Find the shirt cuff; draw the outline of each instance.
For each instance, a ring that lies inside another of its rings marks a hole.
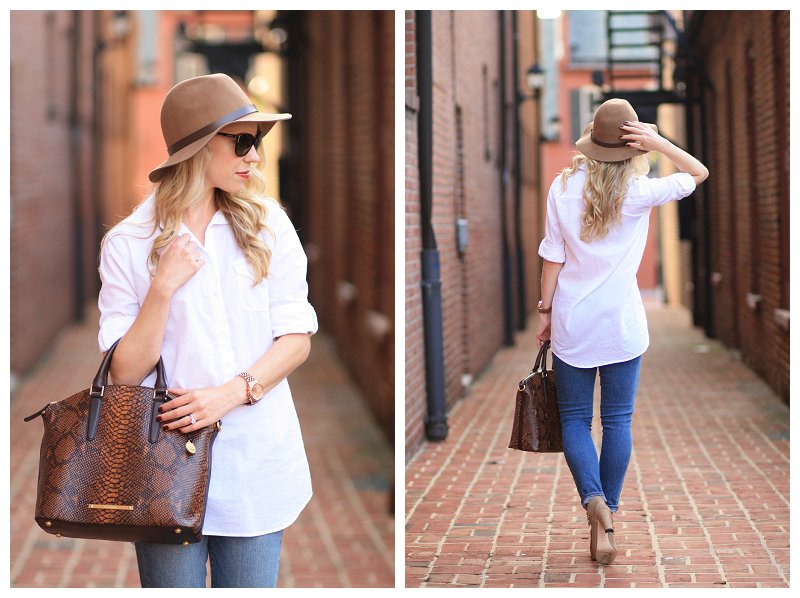
[[[685,198],[696,190],[697,185],[692,175],[688,173],[677,173],[674,175],[678,180],[680,184],[679,190],[680,198]]]
[[[538,254],[544,259],[552,262],[563,263],[566,261],[566,253],[563,245],[558,245],[551,242],[545,237],[540,244]]]
[[[270,307],[270,315],[272,322],[272,330],[273,338],[277,338],[286,334],[296,333],[301,334],[306,333],[315,334],[318,329],[318,322],[315,310],[310,303],[306,302],[300,303],[288,303]]]
[[[134,323],[136,316],[118,316],[105,320],[102,324],[98,336],[98,341],[101,353],[107,352],[109,348],[127,332]]]

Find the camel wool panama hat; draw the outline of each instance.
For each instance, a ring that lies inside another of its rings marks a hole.
[[[583,154],[590,159],[602,162],[616,162],[625,160],[648,152],[628,146],[627,141],[619,138],[627,132],[619,128],[626,121],[638,121],[638,116],[629,102],[623,99],[611,99],[602,103],[596,110],[593,121],[589,122],[584,129],[581,137],[575,144],[576,148]],[[649,123],[642,123],[651,128],[654,132],[658,132],[657,125]]]
[[[291,114],[283,113],[276,114],[259,112],[245,93],[232,78],[224,74],[212,74],[191,78],[178,83],[167,94],[161,107],[161,127],[169,158],[149,173],[150,182],[158,182],[164,170],[193,156],[223,127],[234,122],[257,122],[264,135],[268,133],[277,121],[291,119]]]

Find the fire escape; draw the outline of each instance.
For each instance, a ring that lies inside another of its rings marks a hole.
[[[595,80],[602,88],[601,102],[611,98],[623,98],[630,102],[643,122],[658,123],[658,106],[664,104],[682,105],[685,109],[687,151],[704,161],[708,155],[706,127],[708,122],[703,97],[714,88],[701,61],[693,54],[683,32],[668,10],[653,11],[606,11],[607,60],[605,73],[595,73]],[[680,239],[691,241],[692,267],[692,309],[695,325],[702,326],[709,337],[714,337],[712,311],[711,256],[709,218],[708,186],[703,186],[695,194],[679,203]]]
[[[700,97],[687,94],[687,79],[693,76],[699,77],[703,84],[711,85],[702,65],[692,54],[682,31],[669,11],[606,11],[607,49],[606,73],[598,73],[603,92],[600,102],[613,97],[627,99],[636,109],[655,116],[654,111],[662,103],[691,105],[700,101]],[[625,84],[625,80],[636,80],[641,86],[636,90]]]

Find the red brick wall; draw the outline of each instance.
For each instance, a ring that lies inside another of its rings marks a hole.
[[[85,291],[96,292],[90,242],[92,224],[87,189],[90,183],[86,162],[90,153],[87,121],[91,120],[91,105],[87,104],[89,86],[84,70],[78,82],[80,99],[74,131],[83,151],[76,155],[70,143],[70,116],[74,53],[78,52],[79,64],[84,64],[92,49],[90,23],[83,19],[84,33],[76,47],[73,37],[73,15],[67,11],[12,11],[11,16],[11,132],[10,264],[11,336],[11,371],[19,374],[30,368],[47,348],[58,330],[76,316],[76,271],[83,270]],[[78,239],[73,226],[73,213],[78,210],[89,229],[87,238]],[[74,247],[81,241],[84,247],[84,260],[80,266],[74,262]]]
[[[416,27],[414,11],[405,11],[405,254],[405,430],[406,456],[418,446],[424,436],[423,421],[426,411],[426,389],[425,356],[421,280],[421,266],[420,257],[422,248],[419,179],[417,114],[418,104],[416,60]]]
[[[479,374],[503,341],[501,216],[500,201],[506,202],[508,232],[512,230],[511,204],[512,198],[510,181],[502,198],[498,165],[500,154],[500,82],[498,17],[496,12],[434,12],[434,86],[441,80],[441,91],[434,94],[434,223],[442,266],[446,388],[449,406],[465,393],[461,383],[461,374]],[[463,187],[456,184],[454,103],[461,106],[463,137]],[[458,205],[462,200],[465,206],[463,216],[469,219],[469,245],[462,261],[456,253],[455,220],[459,213]],[[506,167],[512,166],[511,128],[506,131]],[[451,61],[450,35],[454,37],[455,71]],[[506,74],[510,77],[510,46],[507,42]],[[488,94],[488,109],[484,115],[483,96]],[[487,73],[488,89],[484,90],[483,67]],[[507,101],[513,100],[507,85]]]
[[[307,196],[304,200],[308,231],[302,232],[310,254],[309,281],[312,302],[317,309],[322,327],[335,338],[338,350],[389,438],[394,436],[394,49],[394,17],[392,12],[331,11],[306,13],[304,20],[304,120],[302,124]],[[346,284],[356,292],[351,300],[343,299],[339,290]],[[385,335],[379,332],[380,325],[388,326]]]
[[[538,201],[536,170],[538,129],[529,114],[523,122],[522,173],[514,173],[513,132],[512,40],[510,14],[506,13],[506,91],[507,121],[505,154],[507,179],[505,195],[501,197],[500,33],[498,12],[479,11],[433,11],[433,224],[441,265],[445,387],[446,403],[449,408],[466,393],[461,376],[478,376],[503,343],[502,230],[500,201],[506,202],[510,254],[515,255],[513,232],[513,183],[518,176],[523,181],[522,212],[525,260],[526,312],[533,308],[538,298]],[[415,13],[409,10],[406,14],[406,210],[406,455],[411,457],[423,439],[426,408],[425,346],[420,286],[422,250],[417,143],[418,93],[417,89]],[[533,13],[520,12],[521,57],[519,70],[524,71],[532,61]],[[456,220],[459,216],[469,219],[469,244],[463,258],[458,255],[456,244]],[[461,120],[461,143],[459,147],[458,112]],[[516,284],[516,267],[512,267],[512,278]],[[511,286],[516,307],[516,287]]]
[[[714,329],[722,342],[741,352],[743,359],[788,401],[789,367],[789,333],[775,322],[775,308],[789,309],[783,298],[782,268],[786,262],[782,258],[782,220],[788,217],[788,202],[782,207],[781,167],[790,149],[781,142],[780,130],[789,126],[788,92],[783,106],[776,106],[776,47],[783,54],[784,78],[788,90],[789,72],[789,11],[776,16],[773,11],[731,11],[712,15],[695,14],[694,52],[701,56],[717,93],[705,97],[709,119],[709,190],[711,217],[711,237],[708,241],[712,254],[712,270],[722,276],[712,290]],[[747,306],[746,294],[756,292],[764,297],[756,311]],[[748,86],[746,49],[752,45],[753,84]],[[748,118],[753,118],[757,139],[754,152],[749,144]]]

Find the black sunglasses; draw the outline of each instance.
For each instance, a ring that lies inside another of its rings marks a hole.
[[[246,156],[252,147],[259,148],[263,135],[263,134],[260,130],[255,136],[249,133],[232,134],[219,132],[216,134],[235,139],[235,153],[238,157],[242,157]]]

